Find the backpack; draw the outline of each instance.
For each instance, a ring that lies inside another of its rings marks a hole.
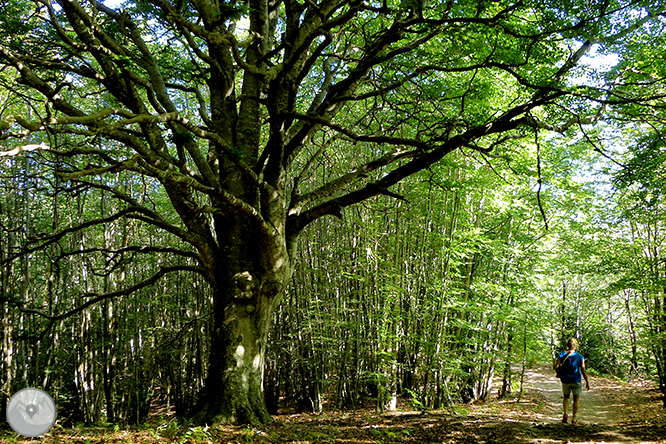
[[[563,369],[565,361],[574,353],[569,353],[571,354],[568,354],[562,362],[562,363],[558,365],[555,369],[556,374],[556,378],[561,379],[564,374],[564,369]]]

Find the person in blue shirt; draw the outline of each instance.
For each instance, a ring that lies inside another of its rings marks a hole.
[[[567,424],[568,418],[569,395],[573,394],[572,417],[572,425],[578,425],[576,417],[578,412],[579,402],[579,398],[582,393],[582,386],[581,375],[585,378],[586,390],[589,390],[589,386],[588,375],[586,371],[584,358],[577,350],[579,346],[578,341],[574,338],[570,338],[567,343],[568,351],[564,351],[559,354],[554,366],[555,370],[561,368],[561,380],[564,399],[563,400],[563,417],[562,422]]]

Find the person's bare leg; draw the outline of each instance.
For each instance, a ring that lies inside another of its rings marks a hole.
[[[568,409],[569,401],[569,396],[564,396],[563,401],[563,412],[564,416],[563,417],[563,422],[566,422]]]
[[[576,422],[576,417],[578,412],[579,406],[579,397],[578,395],[574,395],[573,398],[572,410],[573,416],[572,422],[573,424],[575,420]]]

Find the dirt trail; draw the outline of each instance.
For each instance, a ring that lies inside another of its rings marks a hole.
[[[653,422],[647,420],[644,416],[649,413],[659,415],[653,411],[644,411],[647,399],[653,398],[641,383],[625,384],[608,378],[590,377],[590,391],[584,391],[580,399],[578,418],[580,425],[576,427],[561,423],[563,398],[560,381],[554,377],[554,371],[546,366],[526,371],[525,389],[532,395],[543,400],[543,406],[536,415],[538,421],[534,428],[540,432],[532,433],[533,437],[524,441],[531,443],[559,443],[578,442],[601,443],[659,443],[666,442],[666,436],[662,423],[655,427]],[[568,412],[571,416],[571,405]]]
[[[607,384],[602,384],[603,378],[590,378],[590,391],[584,391],[579,403],[578,421],[583,428],[599,429],[599,434],[605,436],[610,442],[633,442],[632,438],[625,436],[615,422],[615,418],[621,418],[623,405],[611,402],[607,398]],[[544,407],[543,420],[545,424],[556,424],[561,420],[563,395],[560,381],[554,377],[554,371],[546,367],[526,371],[526,388],[538,391],[543,396],[545,403]],[[572,412],[570,403],[569,410],[570,417]],[[550,442],[560,442],[558,439]],[[543,440],[539,442],[549,442]]]
[[[605,396],[600,390],[599,384],[595,388],[595,383],[604,380],[599,378],[590,378],[590,391],[584,391],[580,399],[578,418],[582,425],[584,423],[595,425],[609,425],[613,424],[614,418],[621,415],[621,406],[616,404],[608,404]],[[526,387],[529,389],[535,389],[539,391],[548,402],[548,411],[547,415],[549,421],[557,421],[561,419],[562,413],[562,405],[563,397],[560,381],[554,377],[554,371],[548,368],[543,367],[541,368],[528,370],[526,373],[527,381]],[[571,416],[571,404],[568,411]]]

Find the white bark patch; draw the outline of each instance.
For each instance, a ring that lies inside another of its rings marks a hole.
[[[237,288],[236,297],[237,298],[251,299],[253,295],[254,286],[253,277],[248,271],[243,271],[245,272],[238,273],[234,275],[234,281]]]
[[[285,262],[283,258],[281,258],[277,260],[274,267],[273,266],[273,271],[276,272],[280,270],[284,265],[284,261]]]
[[[235,355],[237,363],[237,367],[242,367],[243,365],[243,358],[245,354],[245,349],[242,345],[238,345],[237,349],[236,350]]]
[[[260,354],[256,354],[253,361],[253,368],[255,369],[259,369],[261,364],[262,359]]]

